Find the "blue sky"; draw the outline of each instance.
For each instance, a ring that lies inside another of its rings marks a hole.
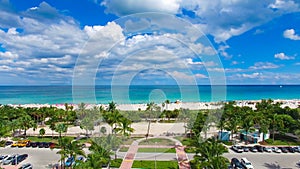
[[[49,1],[33,0],[29,1],[15,0],[0,0],[0,85],[32,85],[81,84],[115,84],[119,85],[130,84],[273,84],[300,84],[300,0],[275,0],[253,1],[237,0],[233,1],[213,0],[208,1],[190,0],[125,0],[121,2],[117,0],[79,0],[75,2],[71,0]]]

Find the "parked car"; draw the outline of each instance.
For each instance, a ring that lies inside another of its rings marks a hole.
[[[249,152],[249,147],[245,146],[243,146],[244,153],[245,152]]]
[[[263,152],[263,147],[259,145],[255,145],[254,147],[256,148],[258,152]]]
[[[18,148],[24,147],[31,141],[29,140],[20,140],[15,143],[11,144],[11,147],[20,147]]]
[[[9,164],[14,160],[16,159],[14,158],[18,155],[16,154],[17,155],[12,155],[2,161],[3,166],[4,165],[8,165]]]
[[[264,151],[270,153],[272,152],[272,148],[270,147],[264,147]]]
[[[5,144],[5,146],[8,146],[13,144],[13,142],[11,141],[6,141]]]
[[[257,147],[250,147],[250,151],[253,152],[257,152],[259,151],[255,148]]]
[[[48,142],[44,142],[43,145],[44,143],[44,148],[49,148],[50,147],[50,143]]]
[[[300,146],[295,146],[294,149],[296,152],[300,152]]]
[[[38,147],[39,148],[44,148],[44,142],[39,142]]]
[[[236,158],[232,158],[231,161],[231,165],[233,168],[234,169],[243,169],[243,166],[240,161]]]
[[[3,160],[7,158],[9,156],[7,155],[1,155],[0,158],[1,162],[0,160],[0,164],[2,161]]]
[[[281,153],[282,152],[281,149],[278,148],[278,147],[274,147],[272,148],[273,152],[277,153]]]
[[[75,162],[74,157],[70,157],[66,160],[65,165],[65,166],[69,167]]]
[[[23,155],[19,155],[15,157],[15,159],[10,163],[13,165],[19,164],[21,162],[25,160],[28,156],[28,154],[21,154]]]
[[[52,149],[57,147],[58,145],[55,143],[50,142],[49,148],[50,147]]]
[[[283,153],[288,153],[288,149],[285,147],[279,147],[279,150],[280,148]]]
[[[31,147],[33,148],[35,148],[39,145],[35,142],[31,142]]]
[[[233,148],[231,149],[238,153],[242,153],[244,151],[242,147],[240,146],[234,145],[230,148]]]
[[[254,167],[253,167],[251,162],[246,158],[241,158],[241,164],[247,169],[254,169]]]
[[[295,151],[294,147],[286,147],[288,151],[288,152],[293,153],[295,153]]]
[[[33,168],[32,164],[28,163],[24,164],[18,169],[32,169]]]

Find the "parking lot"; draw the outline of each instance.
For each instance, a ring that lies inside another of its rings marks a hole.
[[[255,152],[257,153],[249,152],[237,153],[229,149],[229,153],[225,153],[224,156],[229,159],[234,157],[240,159],[245,156],[249,161],[251,161],[255,169],[297,169],[296,163],[300,161],[300,153],[279,153]],[[52,165],[57,164],[60,157],[56,152],[59,151],[56,149],[52,150],[48,148],[16,148],[6,147],[4,148],[0,148],[0,154],[9,154],[7,155],[16,154],[25,154],[25,153],[29,155],[27,159],[21,163],[21,165],[25,163],[31,163],[35,169],[51,168]],[[174,154],[170,153],[166,153],[163,160],[174,160]],[[189,154],[190,160],[193,156],[193,154]],[[148,160],[154,160],[152,158]],[[153,157],[151,156],[148,154],[149,157]],[[156,159],[159,160],[161,159]]]
[[[243,157],[245,157],[250,161],[252,162],[254,168],[257,169],[295,169],[300,168],[295,164],[300,161],[300,153],[275,153],[273,152],[269,153],[265,152],[261,153],[262,152],[258,152],[252,153],[254,152],[249,152],[237,153],[231,150],[228,151],[230,152],[223,155],[229,159],[230,159],[234,157],[239,159],[239,160]]]
[[[55,149],[52,150],[48,148],[18,148],[4,147],[6,148],[1,147],[0,150],[0,154],[2,155],[23,154],[28,154],[28,158],[20,163],[19,166],[26,163],[30,163],[34,166],[32,167],[38,169],[47,168],[51,168],[52,165],[59,162],[57,161],[60,159],[60,155],[59,155],[55,153],[59,150]]]

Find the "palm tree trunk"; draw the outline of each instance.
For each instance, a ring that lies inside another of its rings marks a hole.
[[[146,137],[146,141],[148,139],[150,128],[151,119],[149,119],[148,124],[147,132]]]

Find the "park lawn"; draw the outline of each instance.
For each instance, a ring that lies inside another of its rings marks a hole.
[[[121,147],[119,150],[119,152],[127,152],[129,148],[130,147]]]
[[[168,139],[160,138],[149,138],[151,139],[141,141],[139,144],[140,145],[174,145],[174,142]]]
[[[113,159],[112,161],[111,159],[110,167],[115,168],[119,168],[122,162],[122,159]]]
[[[156,161],[156,169],[178,169],[178,162],[176,161]],[[155,169],[155,161],[148,161],[142,160],[140,161],[134,161],[132,168],[140,168]]]
[[[166,153],[176,153],[175,149],[173,148],[140,148],[139,147],[138,152],[151,152]],[[119,152],[127,152],[129,148],[130,147],[121,147],[119,150]]]
[[[138,152],[151,152],[166,153],[176,153],[175,149],[173,148],[140,148],[139,147]]]

